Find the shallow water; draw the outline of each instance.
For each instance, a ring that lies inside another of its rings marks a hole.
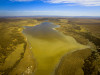
[[[73,37],[70,36],[66,36],[60,32],[54,29],[54,28],[59,27],[59,25],[55,25],[51,23],[47,22],[43,22],[45,23],[42,23],[39,25],[34,26],[30,27],[25,27],[25,30],[24,28],[23,32],[27,38],[32,48],[32,50],[31,48],[34,58],[35,56],[37,67],[36,65],[36,69],[34,75],[53,75],[54,73],[55,68],[56,68],[59,63],[61,58],[67,53],[75,50],[78,50],[83,49],[88,47],[83,45],[82,45],[77,42],[76,41]]]

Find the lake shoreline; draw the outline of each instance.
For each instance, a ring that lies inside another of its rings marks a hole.
[[[59,66],[60,62],[59,62],[57,66],[56,65],[55,69]],[[70,53],[76,52],[75,51],[77,51],[79,50],[75,50],[71,52]],[[32,48],[32,46],[30,44],[31,47],[29,48]],[[55,28],[52,29],[57,30]],[[66,52],[66,54],[64,56],[68,54]],[[62,56],[61,60],[63,58]],[[81,48],[80,50],[82,50]],[[33,25],[33,27],[34,27],[34,26]],[[26,38],[27,38],[27,37],[26,36]],[[88,47],[87,46],[87,48],[88,48]],[[86,48],[85,47],[85,49],[86,49]],[[55,70],[54,71],[55,73]],[[69,52],[68,52],[68,53],[69,53]]]

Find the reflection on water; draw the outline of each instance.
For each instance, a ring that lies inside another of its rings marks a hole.
[[[45,23],[42,23],[39,25],[32,27],[25,27],[24,31],[23,31],[29,42],[32,47],[32,51],[34,56],[36,60],[37,65],[36,68],[35,75],[51,75],[55,72],[54,71],[58,64],[62,56],[63,56],[68,52],[70,51],[82,49],[88,47],[83,45],[82,45],[76,42],[74,38],[69,36],[65,36],[65,35],[61,33],[56,30],[52,29],[60,26],[56,25],[52,25],[54,24],[47,22],[43,22]]]
[[[52,28],[60,27],[58,26],[60,25],[54,25],[51,23],[45,22],[41,24],[33,27],[26,27],[26,30],[25,28],[24,33],[26,33],[30,35],[35,38],[47,40],[49,41],[54,40],[59,40],[63,39],[64,41],[64,36],[62,34]]]

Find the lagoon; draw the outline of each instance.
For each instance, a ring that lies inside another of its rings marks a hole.
[[[55,25],[52,23],[48,22],[44,22],[39,25],[33,26],[26,26],[24,30],[23,31],[24,35],[26,36],[29,43],[32,48],[31,47],[31,51],[35,59],[36,65],[36,69],[34,73],[34,75],[54,75],[55,70],[59,64],[60,61],[63,56],[68,53],[72,52],[76,50],[79,50],[87,48],[88,46],[83,45],[78,43],[73,37],[64,35],[64,34],[56,30],[55,28],[60,27],[59,25]]]

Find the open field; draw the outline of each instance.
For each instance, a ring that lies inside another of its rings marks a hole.
[[[26,48],[27,44],[26,37],[24,37],[22,33],[23,27],[21,26],[29,26],[38,24],[39,22],[37,24],[37,21],[32,19],[30,23],[29,21],[31,20],[27,20],[29,19],[23,21],[23,19],[19,20],[21,19],[16,20],[18,19],[0,19],[0,36],[1,34],[0,38],[1,42],[0,40],[0,73],[1,75],[10,74],[8,73],[12,74],[11,71],[12,70],[16,67],[17,68],[17,67],[21,69],[25,68],[26,67],[26,69],[24,70],[27,70],[29,66],[28,64],[33,64],[31,62],[35,63],[34,62],[33,60],[32,62],[32,56],[31,56],[29,51],[26,50],[28,50],[31,48]],[[29,59],[29,63],[28,62],[27,66],[24,65],[23,67],[23,65],[19,67],[17,66],[20,65],[21,65],[22,62],[25,62],[26,65],[27,60],[26,62],[26,59]],[[15,70],[16,70],[15,68],[14,72],[15,72],[14,74],[18,74],[19,73],[20,75],[20,70],[17,69],[17,73]],[[34,65],[31,67],[34,68]],[[24,71],[21,71],[22,74]],[[27,54],[25,53],[27,52]],[[20,62],[21,60],[21,63]]]
[[[39,24],[43,22],[50,22],[55,24],[56,25],[60,25],[60,27],[55,29],[59,32],[60,32],[66,36],[70,36],[72,37],[79,43],[86,46],[88,46],[91,48],[79,50],[68,53],[69,54],[63,53],[64,54],[60,61],[59,60],[59,64],[56,68],[55,71],[55,75],[99,75],[100,73],[100,18],[77,18],[59,17],[15,17],[11,18],[0,18],[0,58],[0,75],[22,75],[20,74],[31,75],[36,69],[36,61],[35,57],[37,52],[36,52],[32,53],[30,47],[31,49],[29,42],[33,41],[33,43],[31,43],[34,48],[35,49],[40,51],[46,49],[47,46],[50,51],[51,47],[59,49],[58,50],[65,48],[66,49],[64,46],[70,45],[68,48],[69,51],[72,43],[65,44],[67,43],[62,44],[62,42],[59,44],[55,42],[51,42],[51,45],[49,42],[45,43],[45,42],[40,43],[40,40],[34,40],[38,38],[30,39],[32,41],[28,41],[25,36],[22,32],[24,28],[24,26],[29,26],[29,27],[38,25]],[[48,65],[49,63],[53,63],[51,62],[47,63],[46,61],[46,64],[40,66],[44,67]],[[44,54],[41,52],[40,54],[41,56],[39,57],[46,57],[46,56],[41,54]],[[62,46],[63,48],[56,48],[58,47],[57,45]],[[52,56],[54,54],[52,50],[51,53]],[[51,46],[49,47],[46,45],[50,44],[49,45]],[[71,40],[68,39],[70,43]],[[50,54],[50,52],[45,54]],[[52,60],[56,60],[56,58],[54,57],[55,59]],[[43,45],[44,43],[45,45],[45,46]],[[41,45],[41,47],[38,46]],[[39,58],[38,61],[40,61]],[[38,56],[37,57],[38,59]]]

